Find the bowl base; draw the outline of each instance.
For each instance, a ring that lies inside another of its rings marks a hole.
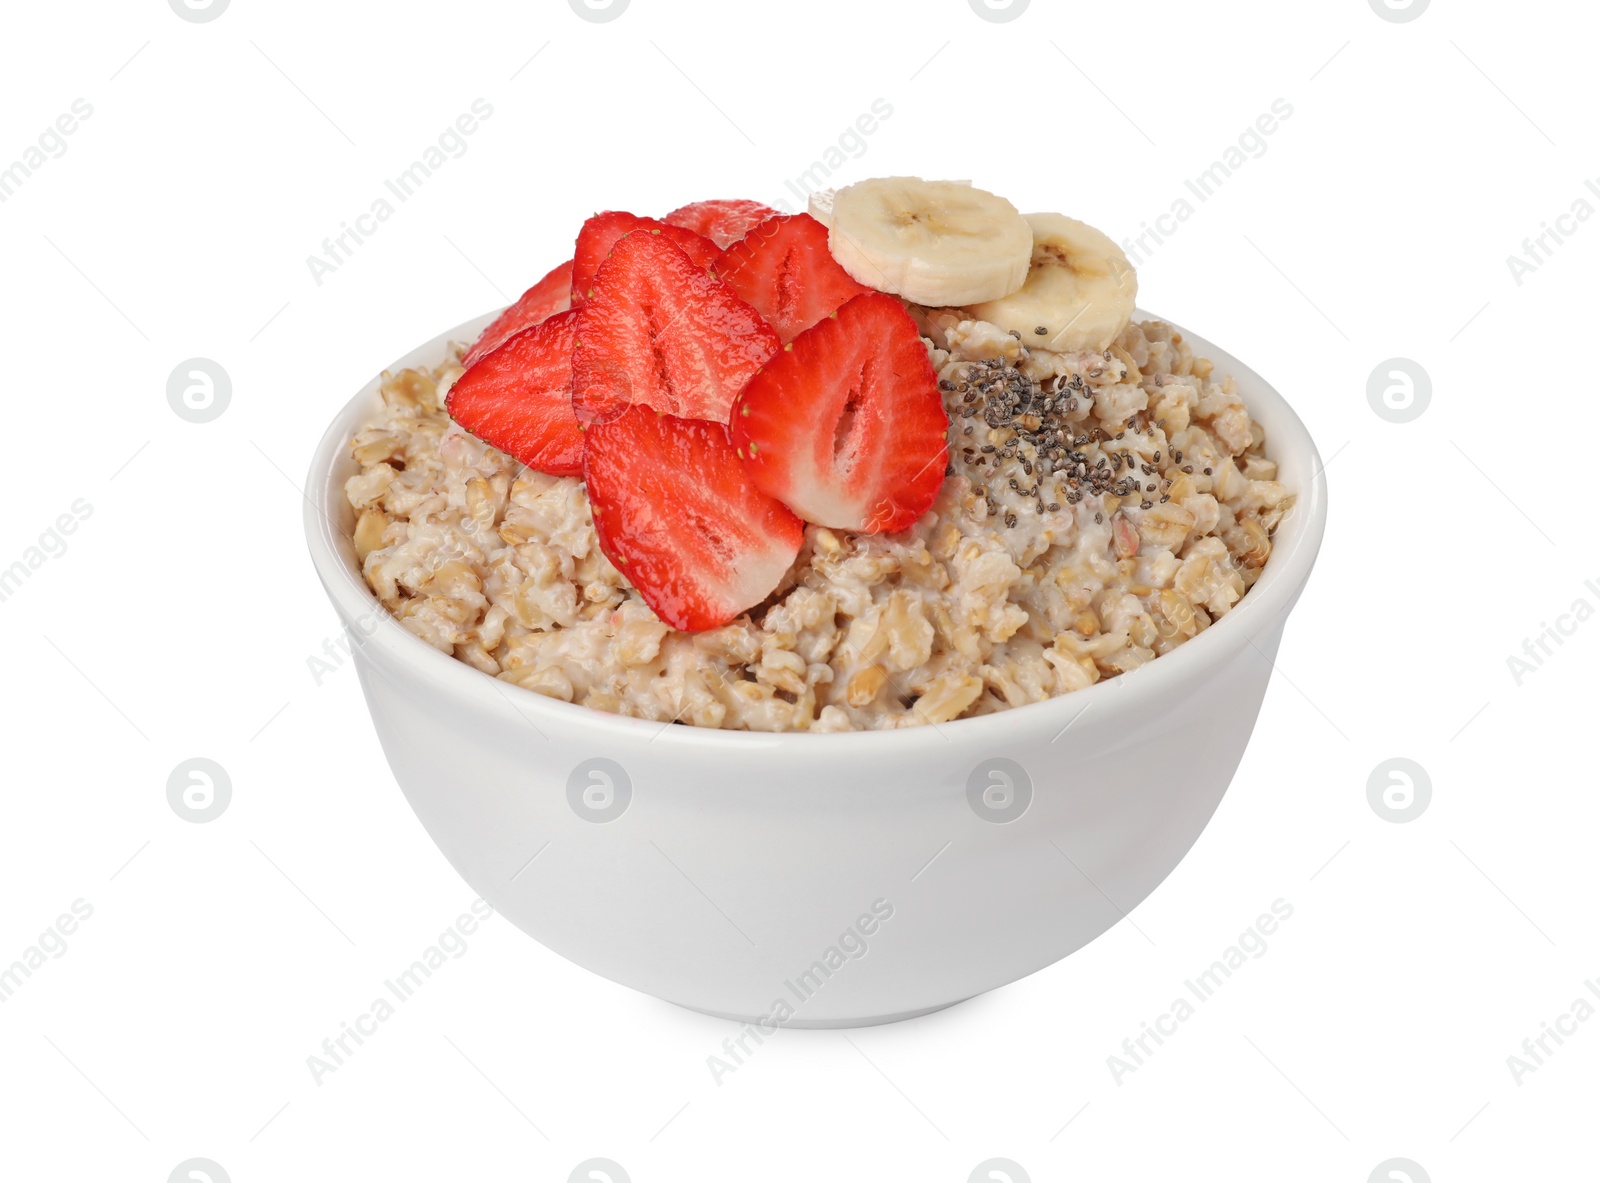
[[[954,1002],[941,1004],[921,1009],[874,1017],[826,1019],[795,1019],[782,1023],[783,1029],[818,1030],[859,1028],[889,1024],[921,1017],[938,1012],[959,1004],[967,999],[959,999]],[[704,1009],[683,1004],[674,1004],[697,1013],[742,1024],[759,1024],[769,1016],[746,1016]]]

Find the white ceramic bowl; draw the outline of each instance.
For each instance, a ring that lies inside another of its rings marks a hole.
[[[983,717],[892,732],[760,734],[643,722],[553,700],[494,679],[429,647],[388,616],[363,581],[349,539],[353,519],[341,488],[355,469],[346,442],[380,402],[376,378],[338,413],[311,461],[305,525],[314,566],[348,632],[376,731],[401,789],[432,838],[474,891],[549,949],[605,977],[680,1005],[730,1018],[815,1027],[865,1025],[923,1014],[1019,979],[1075,951],[1122,919],[1164,879],[1198,838],[1234,774],[1258,716],[1285,620],[1309,577],[1325,526],[1326,492],[1317,450],[1300,419],[1266,382],[1228,354],[1187,332],[1194,349],[1233,377],[1298,503],[1279,526],[1269,565],[1239,606],[1202,634],[1143,668],[1060,698]],[[455,328],[393,363],[391,370],[439,362],[448,341],[472,341],[491,316]]]

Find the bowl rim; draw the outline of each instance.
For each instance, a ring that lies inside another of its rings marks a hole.
[[[1120,713],[1196,681],[1252,646],[1267,661],[1272,660],[1253,640],[1287,615],[1310,576],[1326,526],[1327,494],[1323,461],[1306,425],[1276,388],[1234,356],[1168,319],[1137,309],[1134,319],[1163,321],[1234,381],[1250,413],[1266,430],[1268,452],[1284,471],[1296,474],[1296,503],[1275,530],[1273,552],[1260,577],[1236,607],[1202,633],[1138,669],[1044,701],[969,718],[905,728],[824,733],[804,731],[770,732],[700,727],[633,718],[552,698],[493,677],[413,636],[378,600],[355,565],[350,541],[336,522],[334,496],[342,496],[344,479],[335,479],[335,470],[346,462],[348,440],[379,404],[382,374],[440,361],[451,342],[471,342],[500,312],[480,315],[441,334],[391,363],[346,403],[325,430],[312,455],[304,495],[303,521],[312,563],[344,626],[373,617],[376,622],[357,647],[376,646],[390,659],[434,690],[501,717],[507,704],[540,734],[583,732],[589,741],[610,737],[621,743],[643,738],[654,744],[740,751],[804,746],[814,756],[820,744],[835,750],[848,747],[855,756],[915,750],[938,735],[995,750],[1020,737],[1048,730],[1058,737],[1089,709],[1114,704]]]

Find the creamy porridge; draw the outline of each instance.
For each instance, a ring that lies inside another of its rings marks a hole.
[[[913,307],[950,418],[948,471],[931,509],[908,530],[873,535],[807,525],[799,554],[782,583],[764,602],[724,626],[692,634],[667,627],[601,551],[582,479],[534,472],[451,422],[443,399],[461,372],[461,346],[435,368],[384,375],[381,409],[351,443],[360,471],[346,483],[363,575],[381,602],[416,636],[486,674],[563,701],[644,719],[728,729],[837,731],[938,724],[1044,700],[1135,669],[1198,634],[1239,603],[1270,557],[1273,531],[1294,502],[1233,384],[1161,321],[1129,323],[1106,350],[1054,353],[957,310]]]

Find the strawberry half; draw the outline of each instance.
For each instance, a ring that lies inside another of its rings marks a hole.
[[[676,629],[695,631],[718,627],[765,599],[778,585],[798,555],[804,524],[780,502],[759,491],[735,453],[722,424],[660,415],[646,406],[633,406],[611,422],[595,424],[586,430],[583,471],[601,550],[638,591],[663,622]]]
[[[516,334],[570,307],[572,260],[568,260],[551,270],[485,329],[463,359],[463,367],[468,368]]]
[[[756,226],[742,239],[727,247],[712,266],[714,273],[729,284],[738,295],[757,309],[786,343],[855,296],[872,290],[851,277],[834,259],[828,247],[829,230],[807,214],[775,215]]]
[[[641,230],[623,236],[599,269],[589,299],[580,310],[573,356],[573,407],[581,422],[609,419],[631,404],[643,403],[662,413],[726,423],[731,403],[750,376],[781,347],[776,334],[752,307],[677,247],[666,233]]]
[[[710,266],[720,252],[715,243],[691,230],[621,211],[609,211],[594,215],[584,223],[576,240],[572,274],[571,304],[575,307],[585,302],[592,287],[599,267],[620,239],[634,230],[645,229],[658,231],[677,245],[700,267]]]
[[[686,228],[710,239],[721,249],[744,237],[758,224],[776,215],[777,211],[761,203],[744,199],[722,199],[696,202],[672,211],[663,218],[666,223]]]
[[[729,425],[733,443],[758,486],[813,524],[865,532],[892,532],[908,528],[930,508],[946,476],[948,421],[933,368],[914,322],[896,298],[875,292],[857,296],[798,336],[749,381],[735,402]]]
[[[571,399],[572,372],[571,357],[577,310],[566,310],[516,334],[471,366],[455,383],[446,398],[446,407],[452,418],[470,433],[535,470],[559,476],[581,476],[584,436],[573,413]]]

